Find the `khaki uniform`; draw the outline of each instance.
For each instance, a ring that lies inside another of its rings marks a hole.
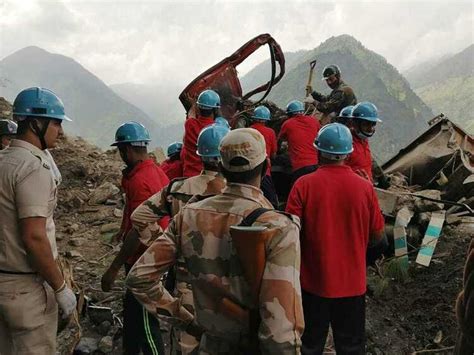
[[[0,354],[54,354],[56,346],[57,316],[57,305],[53,290],[37,273],[30,261],[20,234],[19,220],[24,218],[39,217],[46,217],[46,232],[54,258],[58,255],[56,246],[53,216],[57,197],[57,185],[60,181],[60,174],[50,154],[22,140],[13,140],[9,148],[0,152],[0,183],[2,187],[0,193]]]
[[[329,119],[330,115],[337,116],[343,108],[350,105],[354,105],[357,103],[357,99],[352,88],[340,80],[339,86],[332,90],[328,96],[323,95],[317,92],[313,92],[312,97],[319,102],[316,106],[317,110],[323,113],[324,115],[321,120],[323,125],[329,123]]]
[[[249,324],[218,310],[223,297],[230,299],[246,310],[252,307],[252,302],[249,285],[245,278],[243,269],[230,236],[230,226],[237,225],[253,210],[262,207],[272,209],[271,203],[264,198],[260,189],[245,184],[229,184],[222,194],[186,205],[172,221],[164,235],[158,238],[133,267],[126,280],[127,286],[151,313],[168,315],[177,325],[185,326],[193,320],[193,315],[176,299],[169,294],[159,280],[169,267],[176,263],[182,256],[190,273],[197,323],[205,330],[200,346],[200,353],[218,354],[222,353],[231,354],[242,353],[249,333]],[[265,245],[266,261],[259,297],[259,308],[261,319],[258,334],[261,352],[267,354],[298,354],[300,350],[300,336],[304,327],[299,276],[300,263],[299,224],[298,218],[291,219],[272,210],[260,216],[253,225],[266,227],[275,234]]]
[[[180,180],[175,180],[166,187],[136,208],[131,218],[134,226],[138,231],[140,240],[144,244],[148,246],[162,234],[162,229],[158,226],[156,222],[163,217],[168,215],[173,218],[190,200],[197,201],[210,196],[220,194],[226,185],[225,180],[219,173],[207,170],[203,170],[200,175]],[[184,259],[180,258],[177,263],[176,268],[176,287],[174,295],[180,299],[183,306],[190,312],[194,314],[194,306],[191,286],[189,282],[189,276],[185,266]],[[177,328],[173,329],[172,346],[173,351],[188,354],[197,349],[199,342],[196,338]]]

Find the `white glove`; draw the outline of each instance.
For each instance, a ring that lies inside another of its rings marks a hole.
[[[73,313],[76,308],[77,304],[76,297],[74,293],[69,287],[65,286],[63,289],[55,293],[56,300],[58,304],[62,311],[62,318],[67,318]]]
[[[316,101],[310,94],[309,96],[305,97],[304,101],[303,99],[304,103],[307,103],[312,104],[316,102]]]

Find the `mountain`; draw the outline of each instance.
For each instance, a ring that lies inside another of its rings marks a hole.
[[[322,69],[327,65],[334,64],[339,66],[342,72],[343,80],[353,88],[359,101],[372,101],[378,108],[383,121],[379,126],[375,135],[371,140],[372,150],[379,163],[387,160],[412,140],[427,127],[426,121],[434,115],[430,109],[411,89],[407,81],[385,58],[366,48],[359,41],[348,35],[342,35],[335,37],[331,37],[316,48],[302,53],[289,68],[280,83],[276,85],[270,94],[268,99],[283,107],[294,98],[303,99],[305,95],[305,88],[308,78],[309,64],[312,60],[317,59],[313,80],[313,88],[323,93],[328,94],[330,90],[321,78]],[[259,64],[264,67],[265,63]]]
[[[101,148],[108,148],[113,141],[115,132],[118,126],[126,121],[133,120],[144,124],[149,130],[153,140],[152,145],[164,145],[179,137],[171,137],[159,120],[152,119],[139,108],[131,104],[119,96],[97,77],[73,59],[62,55],[50,53],[38,47],[26,47],[6,57],[0,61],[0,95],[12,102],[19,91],[25,88],[33,86],[40,86],[51,89],[63,100],[67,114],[73,118],[73,122],[64,124],[66,133],[81,136]]]
[[[432,58],[425,61],[417,64],[413,66],[402,72],[402,74],[407,80],[412,88],[415,87],[412,85],[423,79],[427,73],[437,65],[443,61],[451,56],[450,54],[446,54],[439,57]]]
[[[474,116],[472,112],[472,105],[474,101],[474,43],[462,51],[456,54],[444,59],[431,68],[417,72],[415,76],[408,77],[411,85],[419,96],[437,113],[443,113],[448,116],[451,120],[457,123],[469,133],[474,135]]]

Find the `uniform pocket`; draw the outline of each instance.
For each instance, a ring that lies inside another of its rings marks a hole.
[[[57,312],[57,303],[54,292],[50,286],[45,282],[43,283],[43,287],[45,298],[44,316],[45,315],[49,315],[49,314]]]

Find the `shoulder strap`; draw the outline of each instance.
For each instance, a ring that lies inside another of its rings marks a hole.
[[[243,219],[239,225],[240,226],[248,227],[253,225],[253,224],[262,214],[272,210],[272,209],[265,208],[261,207],[256,209],[251,212]]]
[[[172,216],[172,207],[168,197],[171,193],[173,186],[176,182],[181,181],[187,179],[184,177],[179,177],[181,178],[176,178],[171,181],[168,185],[166,192],[166,209],[168,213],[169,216]]]

